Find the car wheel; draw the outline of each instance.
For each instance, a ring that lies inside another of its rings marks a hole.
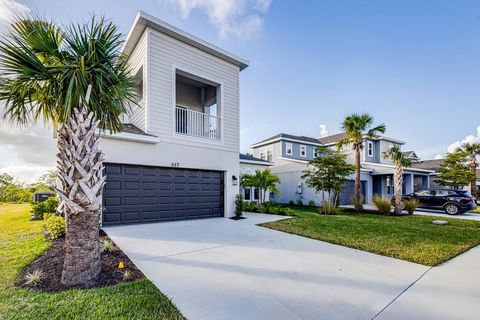
[[[460,209],[458,205],[454,204],[447,204],[444,208],[445,212],[450,215],[455,215],[459,213],[460,211]]]

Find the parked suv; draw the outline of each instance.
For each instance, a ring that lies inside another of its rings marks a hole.
[[[476,209],[476,199],[466,191],[450,189],[429,189],[402,196],[402,210],[404,200],[415,199],[419,200],[419,208],[443,210],[448,214],[452,215]],[[393,204],[394,199],[392,199]]]

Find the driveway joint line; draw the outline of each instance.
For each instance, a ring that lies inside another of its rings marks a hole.
[[[391,301],[375,315],[372,318],[372,320],[376,319],[381,313],[382,313],[399,298],[406,292],[415,284],[424,277],[427,273],[431,271],[434,267],[432,267],[434,266],[430,267],[423,273],[413,282],[401,292]]]

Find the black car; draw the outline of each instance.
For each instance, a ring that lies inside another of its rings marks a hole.
[[[419,208],[443,210],[448,214],[452,215],[476,209],[476,199],[466,191],[450,189],[428,189],[420,191],[411,194],[402,196],[402,209],[404,200],[415,199],[419,200]],[[393,204],[394,199],[392,199]]]

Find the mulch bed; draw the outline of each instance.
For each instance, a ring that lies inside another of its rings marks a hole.
[[[61,291],[75,288],[80,289],[88,289],[80,286],[66,286],[61,283],[61,277],[64,259],[65,243],[64,237],[54,240],[51,247],[44,252],[32,263],[23,271],[19,278],[18,286],[31,288],[42,291],[51,292]],[[114,285],[119,283],[133,281],[138,279],[145,278],[144,274],[140,271],[126,255],[115,245],[115,250],[111,252],[102,252],[101,257],[101,272],[94,285],[88,288],[102,287]],[[41,282],[36,285],[29,285],[25,283],[25,275],[34,271],[36,269],[43,271],[43,276]],[[101,230],[100,235],[100,239],[107,239],[111,241],[105,233]],[[130,277],[124,280],[124,270],[130,271]],[[119,269],[118,266],[121,260],[124,264],[124,269]]]

